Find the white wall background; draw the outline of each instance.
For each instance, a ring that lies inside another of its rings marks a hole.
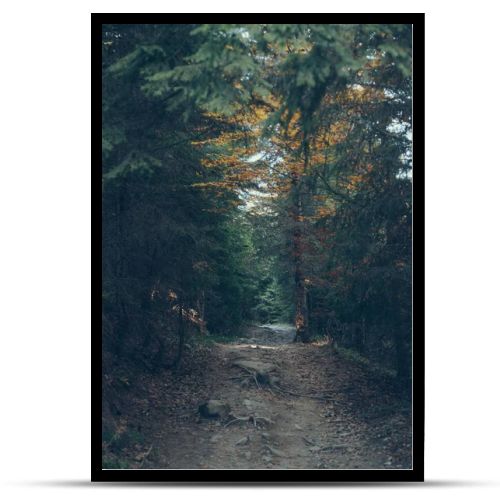
[[[251,489],[148,488],[144,492],[134,488],[86,485],[90,471],[90,12],[160,12],[164,11],[257,12],[426,12],[426,198],[427,363],[426,486],[316,488],[313,493],[320,500],[338,494],[348,498],[370,495],[372,499],[418,498],[422,495],[498,498],[500,441],[499,388],[500,343],[499,312],[499,215],[500,183],[498,149],[500,138],[498,21],[493,2],[383,1],[231,1],[189,2],[110,0],[73,2],[49,0],[3,3],[0,30],[0,325],[0,477],[6,498],[128,498],[202,495],[207,498],[246,500],[258,496],[286,495],[293,500],[313,492],[295,486],[284,493],[271,488]]]

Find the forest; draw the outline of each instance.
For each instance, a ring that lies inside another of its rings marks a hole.
[[[103,373],[103,468],[211,468],[236,460],[240,467],[305,468],[410,467],[412,362],[412,24],[108,24],[102,26],[102,332]],[[230,457],[226,431],[237,428],[243,432]],[[197,455],[203,447],[219,448],[218,463]],[[294,441],[279,430],[281,426],[299,433]],[[187,458],[178,454],[181,445],[192,452]],[[222,402],[225,409],[212,410],[209,405]]]

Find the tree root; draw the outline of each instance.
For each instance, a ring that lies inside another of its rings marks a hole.
[[[356,448],[360,447],[353,444],[335,444],[337,445],[332,445],[321,448],[321,451],[329,451],[337,449],[352,448]]]
[[[246,368],[242,367],[241,368],[245,371],[246,371],[248,375],[239,377],[236,378],[247,379],[253,379],[258,389],[262,389],[262,387],[258,380],[257,375],[259,375],[255,372]]]
[[[147,451],[144,454],[140,463],[139,468],[142,468],[146,459],[149,455],[151,452],[153,448],[153,445],[151,445]]]
[[[305,437],[302,437],[303,441],[308,445],[313,446],[317,446],[317,444],[315,442],[311,441]]]
[[[236,422],[247,422],[252,423],[253,421],[254,427],[257,427],[258,421],[262,421],[267,424],[270,425],[274,424],[274,421],[266,417],[257,416],[249,415],[251,416],[241,417],[233,416],[234,418],[224,425],[225,428],[232,424]]]

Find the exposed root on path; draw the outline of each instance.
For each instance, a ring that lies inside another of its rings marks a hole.
[[[236,422],[246,422],[253,423],[256,428],[259,421],[260,421],[264,422],[269,425],[273,425],[275,422],[268,418],[267,417],[257,416],[249,415],[251,416],[240,417],[234,416],[234,418],[223,426],[225,428]]]

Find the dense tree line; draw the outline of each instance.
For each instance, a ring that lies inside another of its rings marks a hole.
[[[235,334],[244,321],[294,321],[298,340],[307,342],[317,335],[329,335],[338,346],[352,348],[396,371],[405,385],[411,374],[411,193],[411,25],[211,25],[108,25],[103,27],[103,310],[104,338],[108,351],[117,356],[133,356],[151,370],[175,363],[186,329]]]
[[[244,317],[251,284],[238,264],[246,259],[245,237],[236,230],[235,193],[227,192],[216,198],[192,185],[201,179],[217,179],[221,174],[208,172],[202,166],[202,154],[192,145],[192,141],[213,137],[235,126],[190,109],[189,118],[181,121],[178,110],[169,110],[169,96],[151,95],[143,90],[145,77],[157,68],[157,59],[161,58],[165,64],[175,66],[196,49],[196,39],[189,35],[194,26],[184,25],[156,26],[120,26],[104,26],[103,34],[103,319],[105,348],[120,356],[134,356],[151,368],[177,361],[177,357],[168,361],[168,354],[176,351],[174,344],[187,326],[222,330],[237,329]]]

